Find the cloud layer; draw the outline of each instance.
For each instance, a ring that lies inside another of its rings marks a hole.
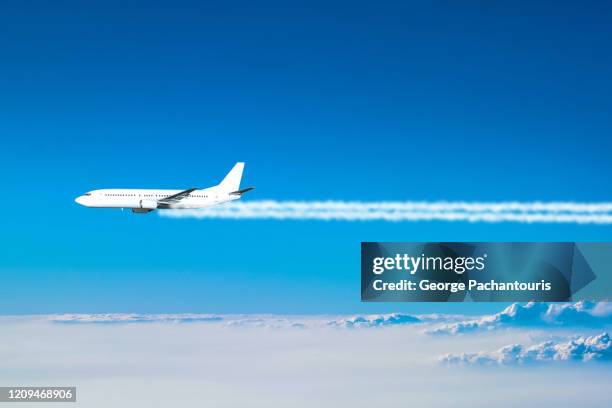
[[[108,314],[72,314],[50,315],[47,319],[52,322],[59,323],[104,323],[108,324],[119,323],[142,323],[165,322],[185,323],[196,322],[219,322],[223,320],[221,316],[202,314],[144,314],[122,313],[110,313]]]
[[[515,344],[509,345],[491,353],[476,353],[448,354],[441,357],[440,361],[445,364],[454,365],[518,365],[559,361],[575,361],[579,362],[602,361],[612,361],[612,341],[608,333],[605,332],[595,336],[585,337],[578,337],[565,342],[558,342],[550,341],[530,346]]]
[[[123,324],[146,323],[192,323],[196,322],[217,323],[232,327],[305,328],[324,327],[351,328],[369,328],[410,325],[420,323],[447,323],[465,319],[463,315],[435,314],[416,315],[400,313],[378,314],[329,317],[319,315],[297,316],[262,315],[221,315],[199,314],[145,314],[123,313],[110,313],[108,314],[61,314],[38,317],[33,317],[34,320],[43,320],[63,324]]]
[[[162,210],[158,213],[163,217],[204,219],[208,218],[247,219],[352,221],[388,221],[392,222],[411,221],[452,221],[487,222],[553,223],[606,224],[612,224],[612,203],[538,202],[444,202],[413,202],[409,201],[397,202],[293,201],[262,200],[256,201],[237,202],[201,209]]]
[[[403,324],[387,315],[382,321],[399,323],[360,330],[340,329],[326,326],[333,316],[223,316],[221,321],[186,324],[176,323],[161,315],[147,320],[153,323],[105,324],[88,323],[92,321],[126,321],[127,315],[113,314],[104,319],[87,315],[72,320],[84,323],[66,324],[49,321],[49,316],[23,316],[1,317],[0,384],[43,384],[73,385],[77,387],[79,403],[89,408],[173,406],[189,407],[206,406],[229,408],[246,406],[257,408],[282,407],[345,407],[394,406],[403,400],[419,407],[466,407],[506,408],[510,402],[513,406],[552,408],[562,406],[578,406],[601,407],[609,405],[610,364],[544,364],[536,370],[511,369],[496,363],[496,369],[456,371],[436,361],[440,354],[480,350],[496,350],[502,345],[514,343],[530,344],[528,333],[495,331],[483,336],[442,337],[432,338],[422,334],[422,327],[429,323]],[[566,354],[600,358],[602,341],[576,341]],[[286,323],[283,319],[292,322],[312,322],[306,330],[283,327],[258,326],[262,322]],[[578,353],[581,342],[590,347],[586,353]],[[228,321],[241,321],[234,327],[228,327]],[[130,322],[144,320],[131,315]]]
[[[327,323],[328,326],[351,328],[364,328],[410,324],[419,323],[423,321],[421,318],[412,315],[397,313],[391,314],[368,315],[362,316],[355,316],[347,318],[343,318],[332,320]]]
[[[202,314],[146,314],[124,313],[94,314],[60,314],[41,317],[41,319],[57,323],[90,323],[115,324],[164,322],[183,323],[199,322],[218,323],[231,326],[274,327],[316,327],[323,326],[343,328],[371,328],[420,324],[427,325],[429,334],[450,335],[515,327],[574,327],[601,328],[612,324],[612,302],[592,302],[582,301],[577,303],[555,304],[532,302],[523,305],[515,303],[496,314],[470,318],[462,315],[440,314],[417,314],[395,313],[327,317],[322,315],[289,316],[269,315],[224,315]]]
[[[498,313],[480,318],[445,324],[439,327],[429,330],[427,333],[441,335],[452,335],[485,330],[492,330],[509,327],[561,326],[601,327],[612,323],[612,308],[610,302],[592,302],[582,301],[572,304],[551,304],[540,302],[531,302],[525,305],[515,303]]]

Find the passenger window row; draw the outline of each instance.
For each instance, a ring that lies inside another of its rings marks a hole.
[[[171,197],[166,195],[150,194],[145,194],[143,195],[138,195],[138,196],[147,197],[159,197],[164,198]],[[133,196],[137,196],[136,194],[114,194],[106,193],[103,195],[108,196],[128,196],[132,197]],[[187,197],[191,197],[206,198],[209,196],[205,195],[190,195]],[[91,194],[87,194],[85,195],[89,195]]]

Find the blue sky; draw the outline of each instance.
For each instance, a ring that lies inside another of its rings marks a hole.
[[[244,184],[258,186],[248,199],[349,200],[539,200],[610,201],[612,135],[612,45],[612,6],[601,3],[549,2],[466,3],[444,2],[250,2],[214,3],[199,2],[64,2],[3,2],[0,14],[0,160],[3,217],[0,238],[0,313],[101,312],[199,312],[342,313],[346,312],[471,310],[471,305],[360,304],[359,299],[359,241],[515,241],[611,241],[611,226],[439,223],[368,223],[248,221],[165,219],[153,214],[138,216],[127,212],[83,209],[73,202],[75,196],[94,188],[133,187],[186,188],[216,184],[237,160],[247,161]],[[478,305],[479,311],[500,306]]]

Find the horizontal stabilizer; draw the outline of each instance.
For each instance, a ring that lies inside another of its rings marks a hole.
[[[243,189],[239,190],[229,193],[231,195],[238,195],[240,196],[247,192],[248,192],[254,189],[254,187],[250,187]]]

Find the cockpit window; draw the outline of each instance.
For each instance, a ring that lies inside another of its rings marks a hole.
[[[83,195],[87,196],[91,196],[91,193],[86,193]]]

